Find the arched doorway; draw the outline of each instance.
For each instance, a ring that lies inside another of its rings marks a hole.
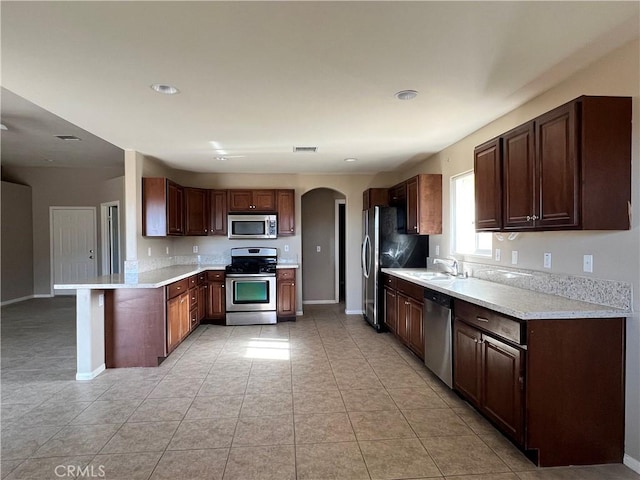
[[[303,304],[328,304],[341,302],[345,300],[345,219],[346,197],[341,192],[327,188],[316,188],[305,193],[301,198],[302,246],[302,255],[304,266],[302,293]]]

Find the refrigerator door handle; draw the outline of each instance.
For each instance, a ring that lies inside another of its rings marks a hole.
[[[361,256],[362,262],[363,274],[365,278],[369,278],[370,274],[371,258],[371,245],[370,236],[366,235],[363,242],[362,249],[362,258]],[[367,257],[367,252],[369,253]]]

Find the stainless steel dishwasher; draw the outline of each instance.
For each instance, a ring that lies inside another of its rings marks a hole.
[[[448,295],[425,288],[424,293],[424,320],[425,365],[448,386],[452,389],[452,322],[451,318],[452,298]]]

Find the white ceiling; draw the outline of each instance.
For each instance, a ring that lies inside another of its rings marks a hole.
[[[2,80],[2,122],[11,129],[2,132],[2,163],[6,165],[42,165],[55,154],[55,166],[98,165],[122,161],[121,149],[133,149],[178,168],[200,172],[357,173],[389,171],[431,155],[532,98],[608,52],[638,37],[639,2],[72,2],[1,2]],[[32,136],[52,121],[50,135],[66,133],[48,111],[110,143],[91,153],[75,151],[94,141],[82,134],[82,142],[34,141]],[[180,95],[160,96],[148,87],[155,82],[178,86]],[[421,93],[413,101],[398,101],[393,94],[402,89],[414,89]],[[293,153],[293,146],[318,146],[318,153]],[[42,108],[19,102],[21,97]],[[346,157],[356,157],[358,162],[343,162]],[[226,162],[213,159],[224,154]]]

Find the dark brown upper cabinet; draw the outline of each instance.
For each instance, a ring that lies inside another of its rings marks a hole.
[[[438,174],[421,174],[411,178],[406,181],[406,230],[407,234],[417,234],[421,235],[436,234],[442,234],[442,175]]]
[[[630,228],[629,207],[631,199],[631,98],[582,96],[528,122],[475,149],[476,185],[476,230],[483,231],[569,230],[573,229],[596,230],[625,230]],[[495,222],[498,200],[503,211],[500,222]],[[501,156],[499,164],[501,172],[496,171],[496,153]],[[495,151],[491,149],[491,142],[501,142]],[[497,178],[501,175],[500,188],[496,188]]]
[[[474,175],[476,198],[475,226],[477,230],[488,231],[498,231],[502,226],[502,175],[501,160],[502,156],[501,149],[502,142],[499,137],[477,147],[474,151]]]
[[[278,222],[278,236],[291,236],[295,235],[295,190],[291,189],[286,189],[284,190],[277,190],[276,195]]]
[[[171,235],[184,235],[184,192],[181,186],[165,178],[147,177],[142,179],[142,195],[143,199],[142,206],[142,235],[152,237],[161,237]]]
[[[266,213],[276,213],[276,197],[275,190],[268,189],[256,190],[241,190],[235,189],[233,190],[228,190],[228,212],[234,212],[251,213],[255,212]]]
[[[184,235],[195,236],[201,236],[208,235],[209,229],[209,197],[208,190],[205,189],[184,187],[186,231]]]
[[[385,188],[369,188],[363,192],[363,210],[366,210],[375,206],[389,206],[389,189]]]
[[[216,235],[227,236],[227,190],[209,190],[209,235]]]

